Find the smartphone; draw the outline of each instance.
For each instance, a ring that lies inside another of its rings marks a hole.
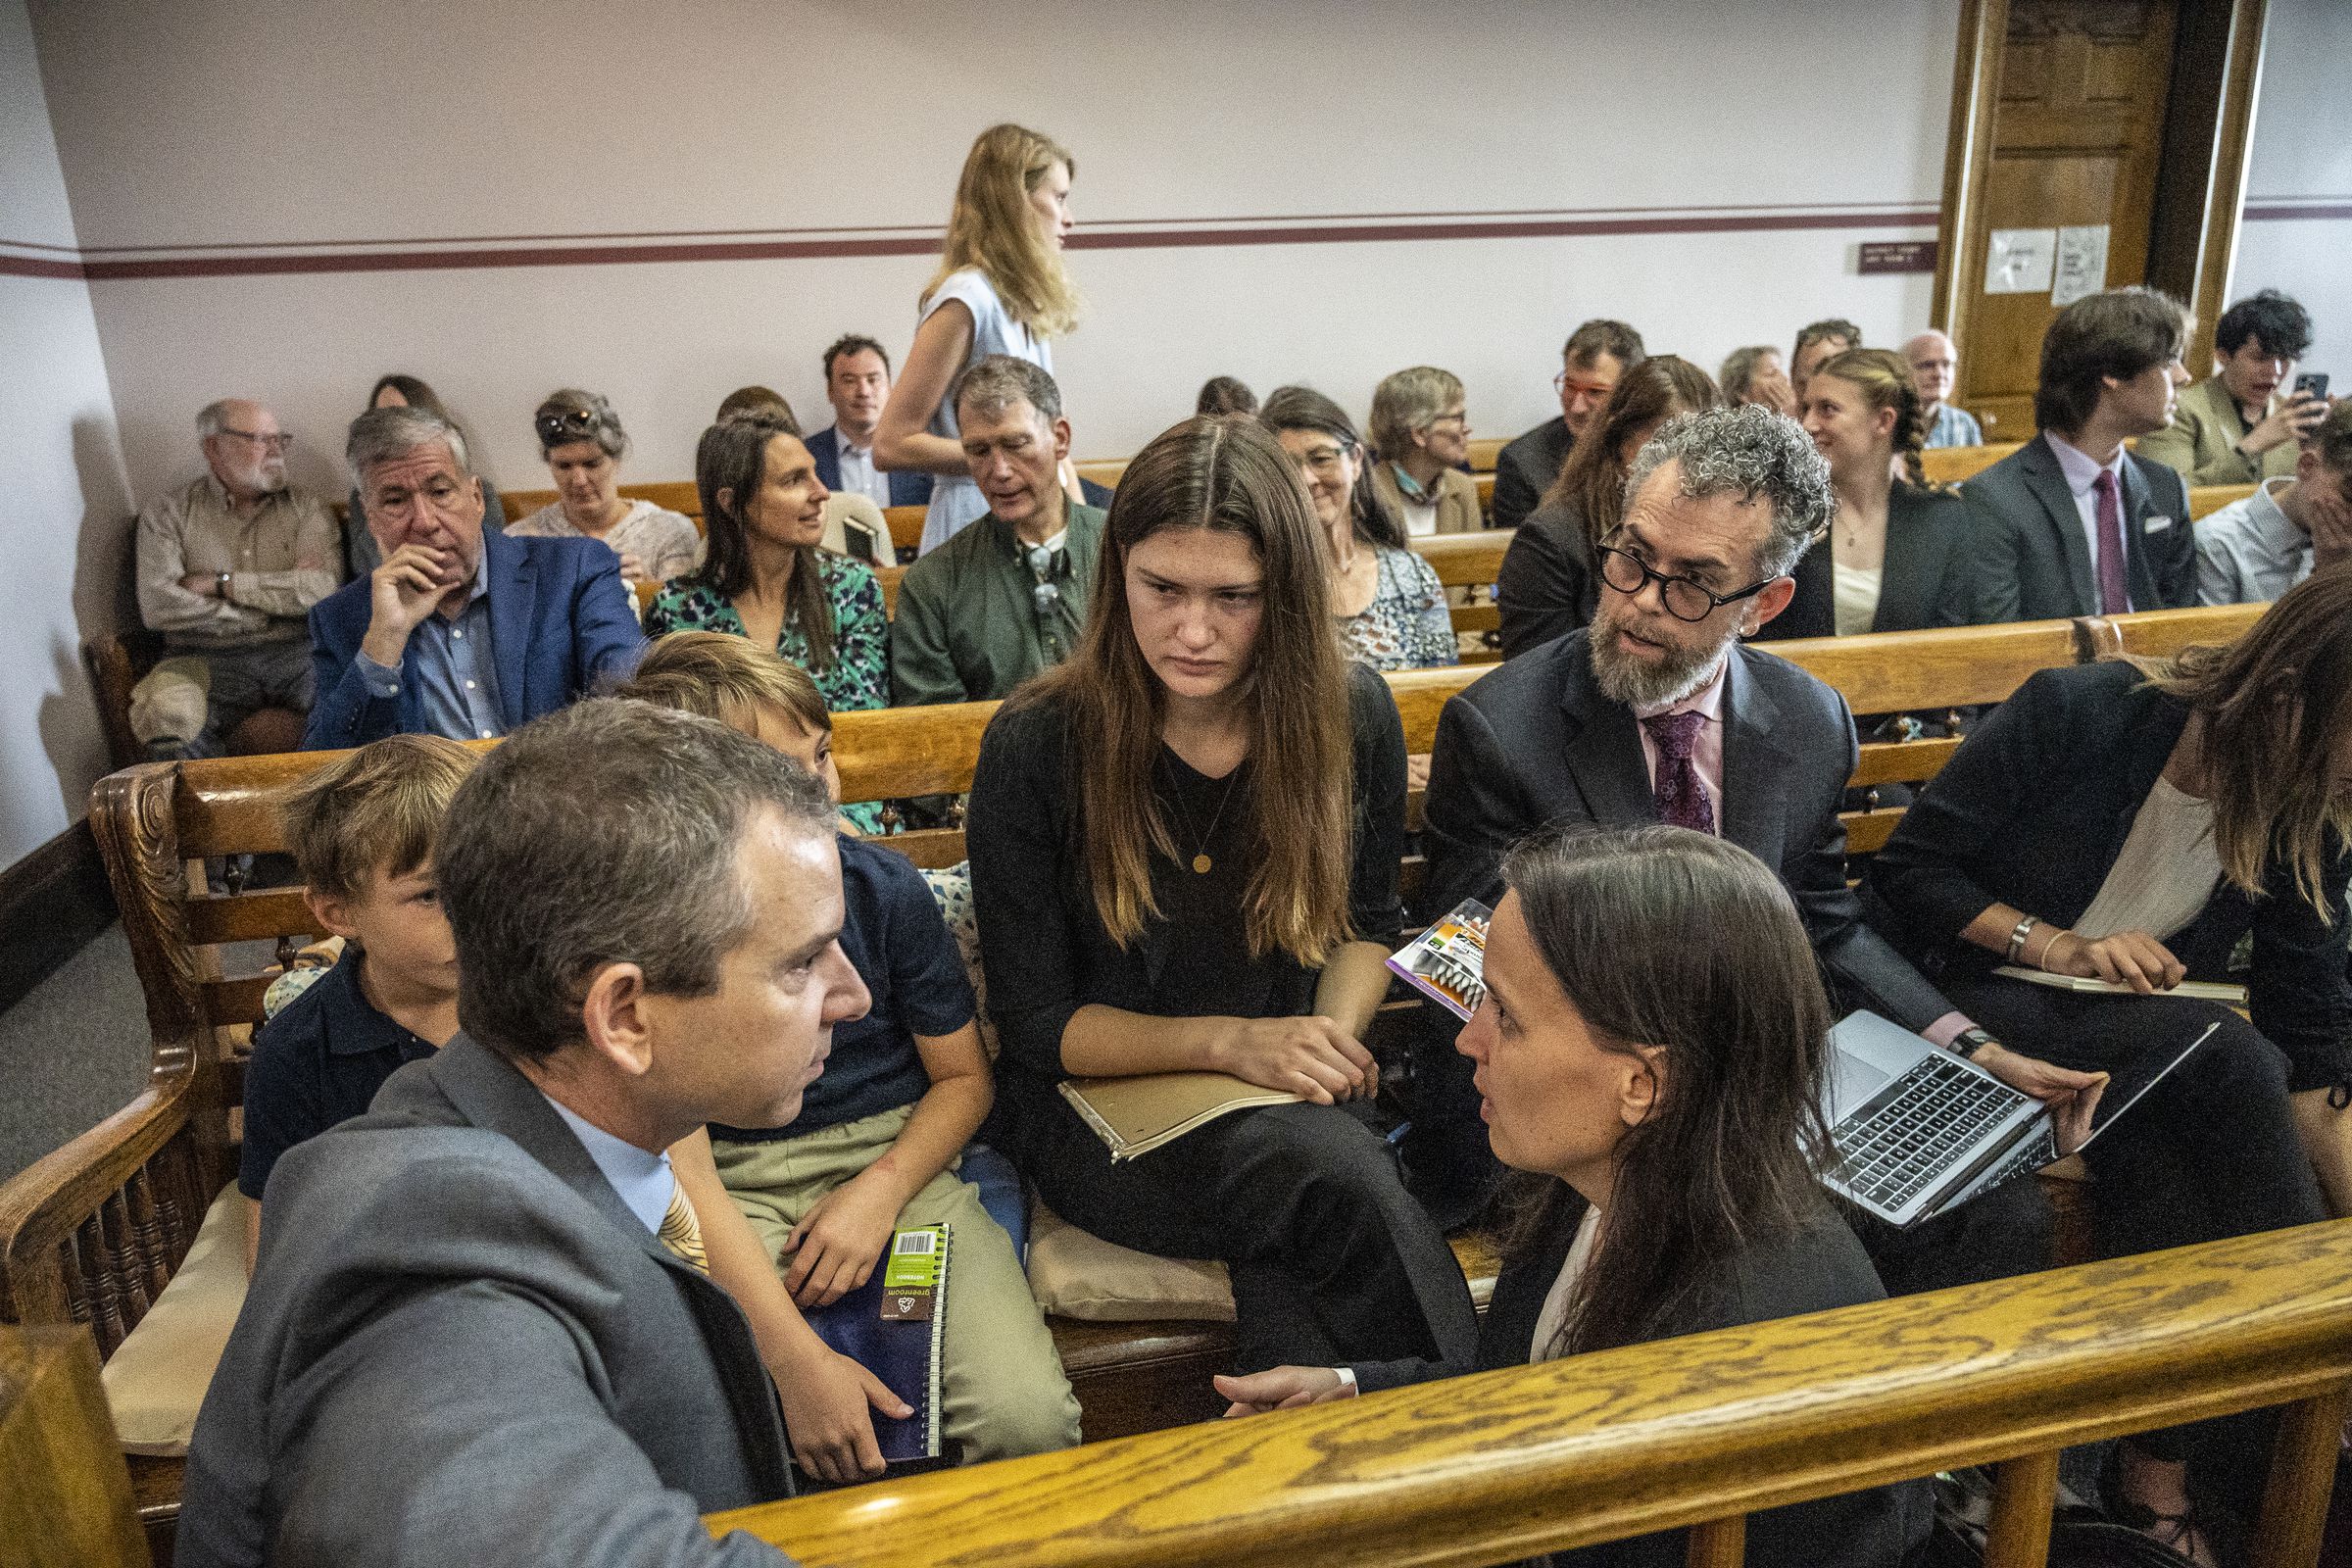
[[[2308,393],[2317,400],[2326,401],[2330,376],[2325,372],[2306,372],[2296,376],[2292,391],[2297,395]]]

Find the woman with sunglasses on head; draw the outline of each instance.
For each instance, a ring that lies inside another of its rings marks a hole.
[[[1694,366],[1673,355],[1647,357],[1624,372],[1575,444],[1555,480],[1518,528],[1500,565],[1496,587],[1501,649],[1506,660],[1589,624],[1596,611],[1599,587],[1594,567],[1593,544],[1614,529],[1623,512],[1625,481],[1636,454],[1669,417],[1715,406],[1722,401],[1714,383]]]
[[[2344,937],[2352,834],[2352,570],[2320,572],[2283,596],[2233,646],[2191,648],[2167,663],[2115,661],[2039,671],[1978,725],[1871,862],[1865,897],[1871,922],[1933,974],[1953,1004],[1996,1035],[2067,1065],[2093,1069],[2216,1031],[2088,1151],[2095,1233],[2103,1252],[2120,1256],[2352,1213],[2352,1052]],[[2139,1442],[2120,1466],[2125,1498],[2165,1543],[2194,1556],[2203,1548],[2182,1481],[2182,1460],[2228,1449],[2189,1441],[2195,1429]],[[2216,1002],[2167,995],[2184,980],[2242,980],[2248,987],[2248,1015]],[[2076,994],[1993,973],[2001,965],[2109,984],[2107,994]],[[2231,956],[2250,936],[2251,969],[2233,974]]]
[[[1831,1147],[1820,1110],[1831,1015],[1812,951],[1788,894],[1748,852],[1707,834],[1662,825],[1605,833],[1544,829],[1510,852],[1485,950],[1485,994],[1456,1047],[1471,1061],[1494,1154],[1518,1172],[1517,1221],[1472,1360],[1433,1365],[1284,1366],[1259,1376],[1217,1380],[1234,1416],[1305,1404],[1441,1375],[1538,1362],[1881,1299],[1885,1293],[1859,1244],[1817,1183]],[[1912,1481],[1751,1515],[1745,1543],[1748,1568],[1894,1568],[1926,1540],[1932,1513],[1927,1484]],[[1562,1568],[1665,1568],[1685,1561],[1680,1533],[1640,1538],[1554,1555]]]
[[[615,413],[604,397],[572,388],[552,393],[534,414],[534,426],[558,492],[558,500],[514,523],[509,531],[518,536],[588,537],[604,541],[619,558],[623,581],[632,587],[641,582],[662,583],[690,569],[702,560],[702,541],[691,519],[643,500],[624,499],[617,494],[618,463],[628,450],[628,439]]]
[[[888,624],[877,577],[869,566],[821,546],[827,493],[795,422],[780,412],[741,414],[708,427],[697,446],[696,476],[708,536],[707,556],[698,569],[665,582],[643,614],[648,638],[682,630],[711,630],[745,636],[808,672],[832,712],[889,706]],[[843,808],[843,815],[866,833],[881,832],[880,806],[862,802]]]
[[[1460,659],[1444,590],[1431,564],[1409,549],[1397,514],[1373,485],[1367,457],[1347,415],[1329,399],[1304,387],[1285,386],[1273,392],[1258,416],[1300,471],[1327,548],[1326,567],[1333,613],[1348,658],[1379,671],[1456,664]]]
[[[1799,420],[1830,466],[1837,507],[1828,549],[1809,550],[1796,571],[1799,593],[1783,618],[1792,636],[1848,635],[1966,624],[1971,611],[1966,511],[1956,492],[1927,483],[1921,462],[1928,421],[1907,361],[1887,349],[1852,349],[1826,362],[1809,377]]]
[[[1062,248],[1072,224],[1068,203],[1075,163],[1066,150],[1040,132],[1004,122],[982,133],[968,154],[954,199],[941,265],[918,301],[918,327],[906,361],[881,414],[874,442],[875,460],[886,468],[921,469],[936,475],[920,549],[927,554],[989,510],[962,453],[951,391],[963,370],[996,354],[1023,358],[1053,372],[1052,338],[1067,334],[1076,324],[1081,302],[1063,267]],[[1063,482],[1073,501],[1086,502],[1073,470],[1064,466]]]
[[[1237,1362],[1248,1371],[1289,1362],[1468,1356],[1476,1323],[1458,1264],[1426,1214],[1405,1192],[1387,1147],[1350,1108],[1371,1102],[1378,1070],[1359,1040],[1387,990],[1386,952],[1401,921],[1396,878],[1403,832],[1404,756],[1398,711],[1378,675],[1345,662],[1332,633],[1321,540],[1304,493],[1281,447],[1251,420],[1198,416],[1154,439],[1126,469],[1106,524],[1095,603],[1079,650],[1009,698],[986,732],[971,793],[966,833],[990,1006],[1004,1046],[998,1073],[1010,1149],[1053,1208],[1090,1233],[1148,1252],[1227,1263],[1238,1314]],[[1054,1087],[1066,1078],[1218,1070],[1299,1101],[1228,1113],[1120,1164]]]
[[[416,376],[394,372],[380,377],[369,394],[368,410],[389,407],[416,407],[430,412],[456,427],[455,419],[429,385]],[[367,525],[365,508],[359,487],[354,483],[349,494],[344,530],[345,548],[352,577],[367,575],[382,564],[381,552]],[[503,503],[490,479],[477,474],[484,502],[483,527],[505,532],[507,523]]]

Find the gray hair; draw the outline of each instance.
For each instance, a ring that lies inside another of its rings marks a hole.
[[[1045,368],[1025,359],[1004,355],[991,355],[973,364],[958,377],[953,389],[951,406],[960,421],[967,402],[983,414],[996,415],[1015,401],[1025,401],[1049,423],[1063,416],[1062,400],[1055,380]]]
[[[429,410],[411,405],[371,409],[358,416],[350,425],[345,457],[354,481],[364,489],[369,471],[375,466],[434,444],[446,445],[461,475],[472,473],[464,436],[453,422]]]
[[[1463,383],[1451,372],[1435,367],[1417,366],[1393,373],[1378,383],[1369,412],[1368,428],[1374,447],[1384,459],[1395,460],[1411,447],[1410,433],[1425,428],[1464,397]]]
[[[196,428],[200,441],[211,439],[222,433],[226,425],[226,410],[231,404],[242,400],[230,398],[217,400],[205,406],[196,416]]]
[[[1787,574],[1836,514],[1828,465],[1796,421],[1756,405],[1738,405],[1683,414],[1667,421],[1638,454],[1629,472],[1624,493],[1628,511],[1648,478],[1669,462],[1679,462],[1680,495],[1697,501],[1731,493],[1746,503],[1762,497],[1771,507],[1771,521],[1758,553],[1758,570],[1772,576]]]
[[[557,446],[579,440],[593,440],[607,456],[618,460],[626,454],[630,443],[618,416],[606,397],[571,387],[550,393],[534,413],[534,428],[541,442],[543,458]]]
[[[527,724],[486,755],[453,800],[436,844],[435,873],[459,953],[459,1018],[468,1034],[512,1059],[542,1060],[581,1038],[583,996],[598,970],[620,961],[639,965],[652,994],[701,997],[716,990],[719,961],[749,934],[754,908],[739,864],[739,844],[752,817],[766,808],[779,808],[796,830],[830,837],[834,809],[821,782],[775,750],[710,719],[639,702],[595,698]]]

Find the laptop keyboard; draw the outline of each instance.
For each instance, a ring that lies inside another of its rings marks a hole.
[[[1939,1053],[1922,1059],[1832,1131],[1841,1158],[1841,1177],[1854,1195],[1895,1211],[1950,1171],[1955,1156],[2016,1106],[2017,1093]]]

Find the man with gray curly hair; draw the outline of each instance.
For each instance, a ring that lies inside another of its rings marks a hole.
[[[2055,1101],[2091,1088],[2092,1079],[2008,1051],[1983,1033],[1866,923],[1846,879],[1841,801],[1859,753],[1853,721],[1840,695],[1802,669],[1744,644],[1790,604],[1797,562],[1834,513],[1827,466],[1795,422],[1754,405],[1693,412],[1671,420],[1640,451],[1629,474],[1624,521],[1596,547],[1601,601],[1590,627],[1522,654],[1446,704],[1438,730],[1426,802],[1427,911],[1440,912],[1468,898],[1496,902],[1502,852],[1535,828],[1568,821],[1609,831],[1661,822],[1716,834],[1750,852],[1778,874],[1800,914],[1838,1010],[1869,1008],[1966,1055],[2022,1091]],[[1856,1228],[1891,1293],[2003,1276],[2044,1266],[2049,1214],[2034,1183],[2016,1183],[1904,1233],[1861,1215]],[[1415,1069],[1422,1090],[1406,1151],[1408,1170],[1444,1223],[1497,1173],[1476,1112],[1480,1097],[1443,1020],[1432,1014]]]

